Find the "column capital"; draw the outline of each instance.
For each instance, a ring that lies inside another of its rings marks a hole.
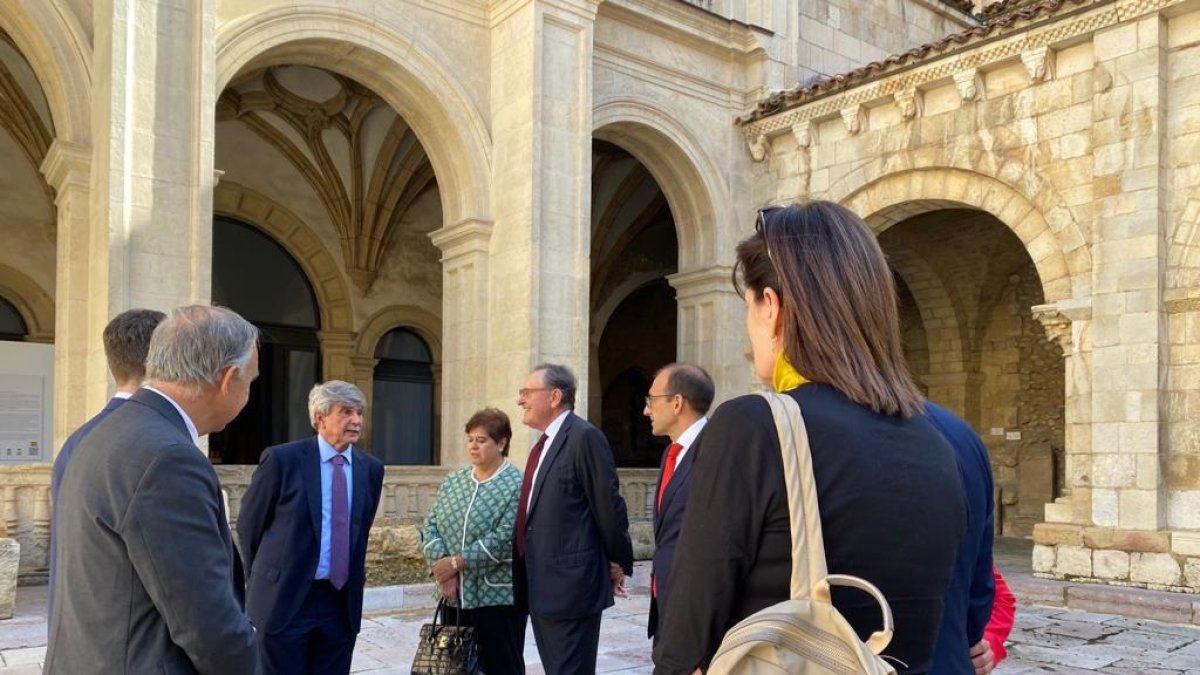
[[[1033,306],[1031,312],[1033,316],[1044,328],[1048,339],[1058,345],[1064,357],[1068,357],[1079,351],[1081,346],[1079,336],[1082,327],[1081,322],[1091,319],[1091,303],[1072,300]]]
[[[734,267],[727,265],[713,265],[708,267],[680,272],[667,276],[668,283],[677,290],[677,297],[679,301],[698,296],[716,293],[726,293],[735,295],[731,282]]]
[[[56,138],[51,145],[40,168],[48,183],[55,190],[56,195],[60,195],[72,188],[88,189],[89,185],[91,162],[91,150],[89,146]]]
[[[449,226],[445,226],[429,234],[431,241],[443,253],[442,262],[474,253],[488,253],[493,226],[493,221],[471,218]]]

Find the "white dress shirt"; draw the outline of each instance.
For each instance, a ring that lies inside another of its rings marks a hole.
[[[684,431],[675,442],[683,447],[676,458],[675,466],[673,469],[677,467],[687,453],[694,442],[707,423],[707,417],[702,416]]]
[[[537,465],[534,470],[533,478],[530,484],[530,492],[528,501],[526,505],[527,512],[531,507],[538,474],[543,463],[556,435],[560,431],[565,419],[571,411],[569,409],[563,412],[550,423],[544,432],[545,440]]]

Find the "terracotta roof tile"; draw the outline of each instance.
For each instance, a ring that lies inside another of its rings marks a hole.
[[[881,61],[874,61],[843,74],[823,77],[805,85],[774,92],[756,105],[754,109],[734,119],[736,124],[746,124],[796,106],[814,98],[848,88],[873,77],[903,66],[916,63],[932,56],[958,50],[963,45],[979,40],[998,30],[1010,27],[1020,21],[1029,21],[1053,15],[1065,6],[1075,6],[1090,3],[1097,0],[1001,0],[984,8],[983,24],[959,32],[899,54],[892,55]]]

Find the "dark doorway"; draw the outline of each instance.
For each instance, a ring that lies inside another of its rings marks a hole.
[[[431,353],[426,343],[414,332],[405,328],[397,328],[386,334],[377,345],[375,352],[377,362],[374,370],[372,404],[372,453],[387,465],[435,465],[434,377]]]
[[[213,303],[230,307],[260,328],[259,377],[252,385],[247,406],[224,430],[209,436],[209,453],[214,463],[235,464],[257,464],[261,452],[267,447],[314,434],[307,412],[307,393],[320,378],[319,315],[314,294],[301,268],[278,243],[254,227],[229,218],[216,217],[213,231]]]

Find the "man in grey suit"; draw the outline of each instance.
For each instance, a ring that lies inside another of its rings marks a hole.
[[[198,445],[198,436],[223,429],[245,405],[251,381],[258,375],[257,329],[230,309],[191,305],[176,310],[154,330],[147,357],[145,386],[82,439],[63,481],[57,511],[57,573],[45,673],[67,675],[145,673],[236,675],[257,673],[258,657],[256,634],[238,599],[234,550],[216,472]]]

